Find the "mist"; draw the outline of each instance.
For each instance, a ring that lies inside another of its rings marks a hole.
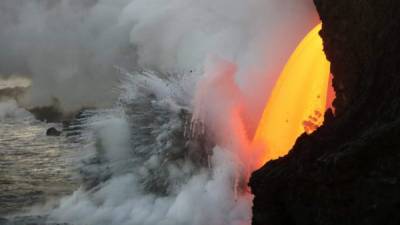
[[[116,0],[112,1],[100,0],[2,0],[0,4],[0,75],[3,79],[15,73],[32,79],[32,87],[20,103],[29,107],[51,105],[57,100],[62,110],[72,111],[85,107],[103,107],[111,105],[118,95],[115,90],[121,78],[118,68],[123,68],[130,71],[140,68],[152,69],[166,73],[188,73],[192,71],[203,71],[208,58],[215,56],[239,65],[236,78],[244,92],[251,112],[256,112],[255,116],[249,115],[250,120],[260,114],[260,102],[264,103],[268,95],[268,88],[279,72],[288,56],[302,36],[316,23],[317,17],[311,0],[207,0],[203,1],[189,0]]]
[[[22,1],[6,0],[0,2],[0,8],[4,11],[0,12],[0,46],[2,50],[0,54],[0,74],[5,77],[15,73],[32,79],[32,86],[22,103],[28,107],[52,105],[56,99],[64,111],[73,111],[85,107],[103,106],[110,105],[117,95],[113,90],[118,80],[118,74],[114,67],[116,65],[128,67],[134,60],[134,52],[131,48],[129,41],[130,26],[119,24],[118,18],[126,1],[113,1],[112,3],[80,0],[54,1],[41,0],[35,1]]]
[[[319,20],[311,0],[78,0],[2,0],[0,4],[0,78],[5,79],[16,75],[30,79],[30,86],[18,103],[26,108],[56,104],[66,112],[92,107],[98,108],[93,117],[81,122],[83,129],[81,138],[87,141],[82,150],[86,155],[81,158],[80,171],[85,180],[94,180],[60,201],[58,205],[48,213],[50,219],[75,224],[123,224],[242,225],[250,223],[252,198],[247,186],[248,177],[255,168],[256,153],[250,153],[248,144],[273,85],[290,54],[301,39]],[[194,135],[188,138],[186,133],[187,123],[191,123]],[[20,108],[15,101],[0,106],[11,107],[15,110]],[[0,108],[5,117],[12,113]],[[206,135],[202,139],[196,140],[197,135]]]

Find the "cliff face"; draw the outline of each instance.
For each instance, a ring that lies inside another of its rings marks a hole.
[[[328,58],[332,62],[331,70],[334,75],[333,85],[337,95],[334,105],[336,109],[335,117],[329,110],[325,115],[325,124],[311,135],[304,135],[299,138],[293,148],[287,156],[268,163],[252,175],[250,185],[255,196],[253,211],[253,225],[371,225],[400,224],[400,0],[314,0],[323,24],[321,35],[324,41],[324,48]]]

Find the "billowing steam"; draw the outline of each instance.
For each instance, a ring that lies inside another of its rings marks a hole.
[[[51,105],[57,100],[65,111],[76,110],[83,106],[103,106],[111,103],[117,94],[112,89],[118,79],[117,73],[113,66],[122,65],[128,68],[129,64],[134,64],[135,52],[129,42],[129,33],[132,27],[128,24],[120,24],[118,20],[128,1],[111,1],[73,0],[36,0],[32,1],[18,0],[6,0],[0,2],[0,28],[0,74],[7,76],[11,74],[20,74],[32,78],[32,87],[23,103],[28,106],[42,106]]]
[[[119,80],[119,73],[116,67],[120,67],[130,70],[140,67],[151,68],[165,73],[201,71],[208,56],[216,56],[239,65],[238,79],[252,108],[260,114],[262,106],[256,107],[254,103],[265,102],[269,79],[274,79],[265,74],[278,74],[291,51],[302,37],[317,20],[311,0],[166,0],[31,0],[2,0],[0,4],[0,76],[8,76],[12,74],[21,74],[32,79],[32,87],[24,102],[27,106],[40,106],[53,104],[56,98],[65,110],[75,110],[84,106],[102,106],[111,104],[118,95],[113,88]]]
[[[125,224],[142,225],[248,225],[251,218],[251,195],[247,187],[247,178],[254,167],[257,154],[249,150],[249,142],[274,81],[297,43],[317,21],[311,0],[79,0],[2,0],[0,4],[0,48],[0,73],[3,78],[15,73],[32,79],[32,85],[23,101],[25,105],[38,106],[53,104],[56,98],[63,110],[74,110],[87,106],[101,107],[113,104],[112,109],[98,110],[92,118],[83,121],[85,138],[91,142],[85,148],[89,155],[83,161],[81,172],[85,181],[83,187],[70,196],[62,200],[57,208],[51,211],[49,218],[73,224],[121,225]],[[122,71],[134,71],[130,75]]]
[[[214,142],[207,145],[201,137],[205,134],[190,133],[190,124],[184,123],[190,119],[190,104],[187,100],[193,88],[195,77],[171,77],[167,80],[161,79],[159,74],[152,72],[146,72],[142,74],[129,75],[125,81],[124,91],[115,109],[99,112],[87,122],[87,141],[93,134],[94,140],[85,150],[92,154],[84,162],[82,169],[87,185],[61,201],[60,206],[51,212],[52,219],[73,224],[121,225],[125,224],[142,225],[196,225],[215,224],[244,225],[250,222],[251,197],[246,190],[244,176],[245,168],[235,151],[227,148],[229,145],[214,146]]]

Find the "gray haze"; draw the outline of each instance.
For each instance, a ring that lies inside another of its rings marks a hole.
[[[318,21],[312,0],[139,0],[1,0],[0,5],[0,76],[6,77],[14,73],[32,78],[32,86],[23,102],[26,106],[40,106],[52,104],[56,98],[64,110],[75,110],[84,106],[103,106],[112,103],[116,95],[114,88],[119,80],[118,66],[131,71],[137,68],[148,68],[167,73],[185,73],[193,70],[202,72],[204,65],[210,61],[210,56],[233,62],[238,65],[237,79],[247,98],[250,110],[257,116],[268,95],[271,84],[279,72],[288,56],[302,36]]]
[[[94,189],[81,188],[60,201],[59,206],[50,211],[50,217],[56,221],[92,225],[246,225],[250,224],[252,196],[246,189],[249,173],[255,169],[254,160],[258,155],[249,149],[249,136],[246,132],[254,127],[276,78],[288,57],[302,37],[318,22],[312,0],[0,0],[0,78],[24,76],[32,80],[31,86],[22,102],[27,106],[44,106],[58,101],[63,110],[68,111],[90,106],[102,107],[117,102],[111,109],[98,109],[97,113],[83,122],[82,139],[89,142],[82,150],[82,170],[100,177]],[[205,148],[184,140],[189,114],[194,116],[194,131],[212,136],[213,147]],[[20,108],[14,100],[0,104],[0,117],[25,115],[26,111]],[[210,151],[205,165],[199,165],[197,154],[205,154],[200,150]],[[134,71],[123,76],[118,70]],[[157,192],[159,186],[167,190]]]

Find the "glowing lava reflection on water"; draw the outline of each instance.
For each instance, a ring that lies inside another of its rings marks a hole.
[[[267,103],[255,134],[252,144],[252,148],[262,152],[260,159],[260,166],[269,160],[286,155],[293,145],[298,137],[304,132],[311,133],[323,123],[323,115],[326,108],[329,88],[330,72],[330,64],[327,60],[323,48],[323,44],[318,32],[322,29],[320,23],[305,37],[294,52],[285,66],[275,85],[270,97]]]

